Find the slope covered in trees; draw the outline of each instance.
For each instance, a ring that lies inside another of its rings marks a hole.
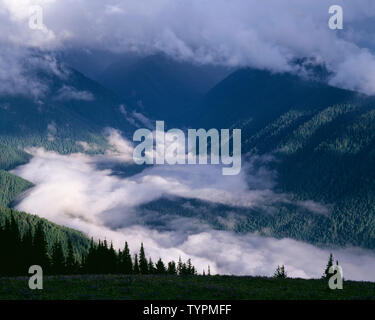
[[[51,69],[31,65],[28,72],[33,75],[33,78],[45,86],[44,91],[37,96],[22,94],[0,94],[0,169],[8,170],[28,161],[30,157],[24,150],[28,147],[41,147],[64,154],[76,152],[87,152],[96,153],[103,152],[108,146],[104,132],[105,128],[109,127],[121,130],[128,137],[132,136],[135,128],[135,120],[131,118],[131,114],[126,114],[129,109],[117,95],[79,72],[57,61],[55,67]],[[90,150],[84,146],[90,146]]]
[[[147,261],[145,250],[142,243],[139,254],[132,255],[126,242],[123,250],[116,251],[111,243],[110,247],[106,241],[97,243],[91,240],[89,249],[83,247],[86,243],[77,243],[80,239],[78,233],[67,229],[63,235],[60,229],[44,220],[38,220],[36,224],[28,224],[12,213],[9,218],[5,218],[0,226],[0,275],[12,276],[17,275],[27,275],[29,267],[33,265],[38,265],[42,267],[44,273],[49,274],[153,274],[188,275],[195,275],[196,271],[190,259],[184,264],[179,258],[178,263],[171,261],[166,265],[160,258],[155,265],[150,257]],[[77,244],[81,246],[81,250],[77,250]],[[76,250],[72,244],[76,244]]]
[[[353,105],[336,105],[324,109],[301,113],[293,120],[286,120],[290,114],[279,119],[277,124],[273,123],[263,132],[249,140],[247,145],[254,152],[260,153],[271,152],[281,161],[273,165],[279,172],[278,187],[282,191],[295,194],[296,198],[303,200],[310,199],[334,206],[329,217],[335,222],[331,226],[331,231],[337,238],[345,236],[347,242],[359,245],[371,247],[375,247],[375,210],[374,173],[373,166],[375,158],[375,124],[374,120],[375,112],[375,105],[370,98],[361,104]],[[343,245],[343,240],[338,242]]]
[[[351,245],[375,249],[375,174],[373,167],[375,160],[375,105],[371,100],[355,105],[335,105],[326,108],[306,111],[296,110],[288,111],[243,142],[247,156],[270,154],[274,157],[274,161],[267,164],[261,162],[254,165],[265,166],[277,172],[275,192],[288,195],[290,203],[274,203],[272,214],[265,212],[263,208],[246,209],[212,204],[190,199],[182,199],[178,201],[159,200],[143,206],[147,210],[152,210],[160,214],[177,214],[207,221],[216,228],[242,232],[258,232],[265,236],[288,237],[320,245],[336,245],[340,246]],[[301,201],[311,201],[325,206],[326,210],[313,212],[307,208],[315,203],[307,203],[307,207],[301,206]]]
[[[18,195],[33,185],[31,183],[23,179],[5,171],[0,170],[0,207],[7,207],[15,198]]]
[[[235,128],[247,126],[243,132],[243,139],[248,138],[291,109],[302,110],[304,111],[328,107],[335,104],[354,102],[358,100],[358,95],[354,92],[336,88],[319,81],[308,80],[299,76],[287,73],[272,73],[268,71],[243,68],[231,74],[208,92],[204,98],[202,105],[197,110],[196,125],[208,128]]]
[[[155,201],[142,207],[147,210],[152,210],[158,214],[175,214],[187,216],[206,221],[216,228],[242,232],[258,232],[263,235],[277,237],[288,237],[320,245],[352,245],[375,249],[375,174],[373,168],[375,161],[375,99],[352,92],[331,87],[318,81],[308,81],[292,75],[284,74],[272,74],[266,71],[244,69],[234,73],[211,90],[206,97],[199,124],[208,128],[242,128],[242,152],[246,159],[253,156],[270,155],[275,159],[267,164],[261,161],[253,162],[254,168],[265,166],[276,173],[274,191],[279,194],[288,195],[289,203],[277,202],[272,205],[272,214],[260,207],[249,209],[210,204],[190,199],[169,200],[165,199]]]
[[[264,214],[261,208],[233,208],[186,199],[174,201],[162,199],[143,206],[160,214],[180,214],[210,222],[215,228],[232,230],[238,232],[258,232],[264,236],[288,237],[317,244],[354,245],[375,249],[375,217],[374,172],[371,167],[374,162],[375,138],[374,130],[375,106],[374,99],[361,96],[353,92],[334,88],[317,81],[309,81],[289,74],[272,74],[266,71],[244,69],[234,73],[208,92],[198,113],[193,113],[197,120],[198,126],[224,128],[229,127],[242,129],[243,154],[254,155],[273,154],[275,161],[267,165],[278,172],[275,191],[290,196],[290,203],[276,203],[272,215]],[[125,118],[124,112],[119,107],[120,100],[96,83],[73,71],[68,84],[83,92],[92,92],[96,98],[92,101],[59,101],[48,95],[42,107],[35,102],[24,98],[1,98],[0,119],[0,169],[8,169],[27,161],[29,157],[22,149],[28,146],[39,146],[66,154],[83,150],[81,145],[77,144],[78,139],[97,147],[94,152],[101,152],[108,146],[100,132],[106,124],[126,130],[133,127]],[[4,173],[3,204],[7,203],[26,186],[22,180],[11,178]],[[327,206],[329,213],[319,214],[300,207],[298,203],[305,200],[313,200]],[[53,92],[57,93],[64,84],[61,80],[53,78]],[[194,204],[195,210],[181,205],[187,201]]]
[[[30,158],[30,155],[18,148],[14,146],[7,145],[1,142],[0,143],[0,169],[6,170],[11,169],[19,165],[25,164]]]
[[[7,208],[0,208],[0,225],[3,229],[6,223],[13,220],[19,231],[19,235],[14,237],[15,239],[19,239],[29,235],[30,234],[34,234],[38,226],[42,228],[46,240],[48,253],[52,255],[53,244],[56,242],[60,242],[65,253],[68,248],[68,242],[70,240],[74,248],[75,255],[79,256],[88,250],[91,241],[81,232],[55,224],[47,220],[37,216]],[[5,237],[3,240],[3,244],[7,245],[12,243],[10,238]]]

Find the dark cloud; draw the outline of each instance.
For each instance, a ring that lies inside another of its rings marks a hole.
[[[0,10],[2,33],[1,40],[27,46],[60,50],[79,48],[87,50],[101,48],[116,52],[132,51],[146,53],[161,51],[173,57],[200,63],[211,63],[235,66],[249,66],[269,69],[277,72],[294,70],[290,62],[302,57],[309,57],[326,64],[327,68],[334,73],[329,82],[334,85],[371,94],[375,93],[375,59],[373,53],[365,47],[373,47],[372,39],[366,40],[368,30],[357,26],[369,24],[368,20],[375,16],[375,6],[372,0],[351,1],[347,0],[338,0],[334,3],[342,5],[344,10],[344,31],[328,29],[329,5],[326,0],[288,1],[269,0],[265,2],[253,0],[240,0],[233,2],[222,0],[209,1],[139,0],[119,2],[108,0],[75,1],[71,0],[25,0],[21,1],[1,0]],[[44,21],[48,32],[32,30],[28,28],[28,7],[32,4],[40,4],[44,10]]]

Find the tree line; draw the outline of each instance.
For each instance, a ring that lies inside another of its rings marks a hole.
[[[92,240],[88,251],[79,256],[75,252],[71,241],[68,240],[67,251],[59,240],[52,245],[52,250],[48,250],[48,243],[42,223],[38,223],[34,233],[29,229],[22,234],[15,218],[12,215],[0,228],[0,275],[10,276],[19,275],[26,275],[31,265],[40,265],[45,274],[159,274],[182,275],[196,275],[197,271],[190,259],[183,263],[180,257],[178,262],[171,261],[166,264],[160,257],[155,264],[150,257],[147,260],[143,243],[141,245],[140,251],[132,256],[127,241],[123,250],[115,250],[112,243],[108,245],[107,241],[100,241],[97,243]]]
[[[65,249],[60,241],[56,241],[52,246],[52,250],[48,250],[48,243],[42,222],[38,223],[33,234],[30,227],[22,234],[15,218],[12,215],[0,228],[0,276],[4,276],[27,275],[29,267],[33,265],[40,265],[45,274],[141,274],[197,275],[198,274],[190,259],[183,263],[180,257],[178,262],[171,261],[166,264],[160,257],[155,264],[151,258],[147,259],[144,247],[142,242],[139,253],[132,255],[127,242],[122,250],[115,250],[112,243],[109,245],[106,240],[97,242],[91,241],[88,251],[79,255],[75,253],[71,240],[68,240],[67,250]],[[274,278],[283,279],[287,278],[286,268],[283,264],[282,266],[278,266],[274,274]],[[325,270],[322,279],[328,280],[332,275],[328,271],[334,264],[333,255],[331,253]],[[210,267],[208,266],[208,275],[210,275]]]

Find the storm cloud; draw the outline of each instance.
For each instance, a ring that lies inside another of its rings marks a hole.
[[[161,51],[174,58],[205,64],[220,64],[232,66],[247,66],[271,70],[275,72],[296,71],[291,62],[299,58],[310,58],[318,63],[324,63],[333,76],[329,80],[332,85],[355,90],[369,94],[375,93],[375,60],[372,39],[374,34],[362,25],[368,25],[371,18],[375,16],[375,3],[370,0],[351,1],[347,0],[337,0],[335,4],[342,5],[344,12],[344,30],[332,30],[328,28],[329,4],[325,0],[289,1],[267,0],[269,1],[241,0],[233,2],[222,0],[197,0],[185,1],[163,0],[135,0],[122,2],[110,0],[75,1],[71,0],[0,0],[0,24],[3,31],[0,40],[7,43],[58,51],[71,49],[94,50],[98,48],[114,52],[138,52],[148,54]],[[40,5],[43,9],[44,23],[47,31],[31,30],[28,25],[30,5]]]

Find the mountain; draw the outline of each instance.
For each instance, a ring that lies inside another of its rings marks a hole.
[[[375,177],[372,168],[375,161],[375,98],[362,95],[354,92],[332,87],[323,82],[309,80],[290,74],[273,74],[267,71],[248,69],[243,69],[235,72],[211,89],[204,98],[196,122],[196,127],[217,128],[240,128],[242,132],[242,148],[245,159],[261,155],[271,155],[275,161],[263,165],[277,173],[275,192],[282,194],[288,194],[292,202],[288,205],[279,203],[273,216],[266,215],[259,210],[233,209],[217,206],[213,208],[206,204],[197,204],[201,219],[208,221],[217,228],[234,230],[240,232],[256,232],[277,237],[289,237],[317,244],[352,245],[370,248],[375,248]],[[174,205],[170,202],[155,201],[149,209],[158,211],[171,212]],[[305,200],[308,206],[322,205],[326,208],[326,212],[317,213],[299,208],[295,205]],[[190,216],[197,213],[180,210],[180,214]],[[178,206],[183,207],[182,201]]]
[[[255,163],[256,166],[263,166],[276,173],[275,186],[273,190],[276,194],[288,196],[289,202],[277,201],[272,205],[274,213],[270,214],[265,208],[236,208],[190,199],[160,199],[139,207],[139,215],[152,213],[155,217],[151,225],[162,230],[169,227],[156,217],[177,214],[186,217],[192,217],[208,223],[216,229],[240,232],[254,232],[279,238],[287,237],[319,245],[356,246],[375,249],[375,177],[372,168],[375,158],[375,98],[362,95],[355,92],[336,88],[317,80],[308,80],[292,74],[273,74],[267,71],[248,69],[243,69],[235,72],[211,89],[203,99],[195,120],[195,127],[218,128],[240,128],[242,132],[242,146],[245,161],[264,155],[271,156],[273,160],[268,163]]]
[[[245,144],[252,154],[272,153],[278,161],[273,166],[278,171],[278,187],[280,191],[294,194],[296,199],[303,200],[309,199],[325,204],[331,208],[329,217],[331,221],[329,232],[337,245],[350,244],[375,248],[375,176],[372,168],[375,160],[375,137],[374,132],[375,100],[371,97],[355,104],[338,104],[319,110],[300,111],[292,110],[284,114],[274,122],[269,124],[248,140]]]
[[[288,73],[271,73],[270,71],[245,68],[232,73],[208,92],[205,97],[197,115],[198,124],[204,127],[225,128],[237,126],[246,126],[246,134],[252,134],[291,109],[302,110],[317,109],[335,104],[357,100],[357,93],[332,87],[322,82],[305,79],[299,76]]]
[[[0,169],[9,169],[28,160],[28,156],[22,151],[25,147],[36,146],[41,146],[49,150],[53,150],[63,153],[86,151],[81,142],[85,142],[99,153],[108,146],[103,134],[106,127],[110,127],[121,130],[126,137],[131,137],[136,127],[135,120],[128,116],[120,98],[114,93],[75,70],[64,66],[63,74],[57,74],[43,70],[33,70],[34,76],[48,85],[48,91],[40,97],[33,97],[25,95],[0,95],[0,148],[2,152],[0,158]]]
[[[100,82],[127,100],[132,105],[139,108],[144,114],[150,118],[158,120],[163,120],[172,125],[181,126],[186,125],[189,120],[195,117],[194,111],[200,100],[206,92],[231,72],[231,69],[222,67],[197,65],[191,63],[173,60],[162,54],[157,54],[141,58],[133,56],[120,59],[108,67],[102,74],[100,78]]]
[[[99,82],[102,74],[113,62],[121,59],[125,61],[131,60],[139,56],[137,54],[127,53],[122,53],[110,52],[107,50],[89,48],[70,48],[55,54],[57,55],[58,59],[68,65],[73,69],[78,70],[82,73],[87,77],[98,82]]]
[[[277,173],[275,193],[288,195],[290,203],[276,203],[274,213],[269,215],[261,208],[232,208],[189,199],[157,200],[138,209],[167,215],[172,213],[196,218],[209,223],[215,228],[243,232],[257,232],[265,236],[288,237],[320,245],[352,245],[375,249],[375,178],[372,168],[375,158],[375,98],[330,86],[324,82],[286,73],[275,73],[247,68],[235,71],[225,78],[227,70],[191,65],[157,56],[124,58],[105,69],[101,85],[70,67],[63,77],[39,71],[38,76],[49,83],[49,92],[39,100],[23,96],[0,97],[0,151],[0,169],[9,169],[30,159],[22,149],[26,146],[40,146],[63,153],[82,151],[83,146],[76,142],[83,141],[96,148],[94,152],[101,152],[108,146],[102,132],[108,126],[122,130],[125,136],[131,136],[135,128],[147,124],[148,118],[165,120],[172,125],[183,127],[238,128],[242,129],[242,144],[244,161],[253,156],[270,155],[275,160],[263,165]],[[27,187],[27,183],[3,172],[4,203],[9,203],[13,197]],[[321,206],[326,210],[310,210],[306,207]],[[103,87],[106,82],[110,89]]]
[[[6,171],[29,161],[31,156],[23,150],[27,147],[42,147],[65,154],[76,152],[87,152],[94,153],[103,152],[108,146],[104,131],[106,127],[110,127],[121,130],[126,137],[132,136],[136,126],[135,120],[126,114],[126,110],[122,105],[122,100],[114,93],[75,70],[58,62],[54,69],[32,67],[27,70],[31,88],[36,86],[44,88],[38,96],[25,93],[0,95],[0,227],[4,224],[6,218],[15,217],[21,227],[23,235],[29,228],[33,231],[38,223],[42,221],[51,251],[53,243],[60,241],[66,251],[69,238],[73,242],[75,253],[79,256],[88,249],[90,241],[83,233],[57,225],[39,217],[7,208],[18,195],[32,186],[32,184]],[[89,151],[87,147],[93,147]]]

